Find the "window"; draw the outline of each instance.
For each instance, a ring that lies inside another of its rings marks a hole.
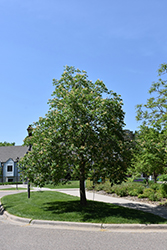
[[[7,172],[12,172],[12,168],[13,166],[12,165],[8,165],[7,168]]]
[[[9,178],[8,177],[8,182],[13,182],[13,179]]]

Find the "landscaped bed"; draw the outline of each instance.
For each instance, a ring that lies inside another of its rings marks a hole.
[[[87,189],[89,190],[93,190],[98,191],[96,192],[102,191],[107,194],[110,194],[115,195],[121,197],[128,197],[129,199],[159,205],[167,205],[167,184],[165,183],[157,183],[149,182],[149,186],[148,186],[143,182],[123,182],[123,183],[119,185],[115,185],[111,186],[110,182],[107,182],[93,185],[93,182],[88,180],[87,183]]]

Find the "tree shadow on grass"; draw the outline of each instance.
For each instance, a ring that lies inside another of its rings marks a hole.
[[[156,215],[149,213],[133,209],[126,208],[121,206],[118,206],[114,204],[105,203],[93,201],[87,201],[87,206],[83,208],[80,204],[80,201],[55,201],[57,202],[52,202],[44,203],[44,208],[43,206],[44,211],[47,211],[60,216],[64,215],[66,217],[70,220],[70,216],[75,217],[76,221],[84,222],[113,223],[129,223],[152,224],[156,224],[163,223],[167,222],[167,220],[164,219]],[[76,220],[78,216],[79,220]]]

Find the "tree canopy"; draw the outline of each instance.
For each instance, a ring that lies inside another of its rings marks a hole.
[[[160,68],[158,70],[158,74],[159,78],[158,82],[153,82],[153,83],[149,91],[149,93],[153,96],[148,99],[146,104],[142,105],[142,104],[136,106],[137,111],[137,115],[136,117],[138,121],[143,121],[143,124],[150,126],[156,127],[160,130],[167,126],[167,82],[163,77],[167,72],[167,64],[161,64]]]
[[[156,182],[158,175],[164,173],[164,172],[166,168],[166,142],[164,139],[164,131],[160,132],[156,129],[144,126],[141,126],[140,129],[136,135],[135,143],[135,149],[133,153],[132,164],[132,172],[136,174],[137,173],[144,173],[147,180],[150,175],[152,175],[154,179],[154,182]]]
[[[15,146],[15,142],[11,143],[4,141],[6,142],[0,142],[0,147],[3,146]]]
[[[153,175],[155,182],[158,174],[162,174],[165,169],[166,165],[166,149],[167,143],[166,139],[167,119],[167,82],[164,78],[164,76],[167,72],[167,64],[161,64],[158,70],[158,76],[159,78],[157,82],[153,82],[149,92],[152,96],[147,100],[146,104],[142,105],[142,104],[136,106],[137,114],[136,118],[138,121],[142,121],[139,132],[137,138],[136,151],[133,158],[134,162],[135,169],[148,175]]]
[[[66,66],[60,80],[53,79],[53,84],[55,88],[49,101],[49,110],[44,118],[39,118],[39,121],[34,123],[33,136],[25,138],[25,145],[32,144],[32,150],[21,160],[22,168],[24,165],[24,176],[34,183],[41,186],[48,182],[55,184],[70,174],[74,178],[80,179],[80,199],[82,205],[86,205],[86,199],[84,181],[90,176],[93,180],[97,180],[101,177],[106,177],[115,182],[124,180],[129,159],[127,144],[124,140],[123,132],[124,122],[124,112],[122,108],[123,104],[121,96],[112,91],[109,91],[103,82],[98,79],[95,83],[89,80],[86,72],[72,67]]]

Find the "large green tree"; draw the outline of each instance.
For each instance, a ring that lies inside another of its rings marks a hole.
[[[22,167],[24,166],[24,176],[36,184],[41,186],[48,182],[55,184],[65,177],[69,174],[80,180],[80,200],[82,205],[86,205],[86,197],[84,184],[87,177],[89,176],[97,180],[100,176],[107,177],[113,181],[121,181],[125,179],[125,175],[129,158],[127,147],[123,134],[124,120],[124,113],[122,107],[123,105],[121,97],[112,91],[109,91],[102,81],[98,80],[94,83],[88,79],[86,72],[72,67],[66,66],[65,70],[59,80],[53,80],[53,84],[55,88],[52,95],[52,99],[49,100],[49,110],[45,117],[40,119],[34,125],[33,136],[25,138],[25,145],[33,144],[32,151],[27,154],[21,161]]]

